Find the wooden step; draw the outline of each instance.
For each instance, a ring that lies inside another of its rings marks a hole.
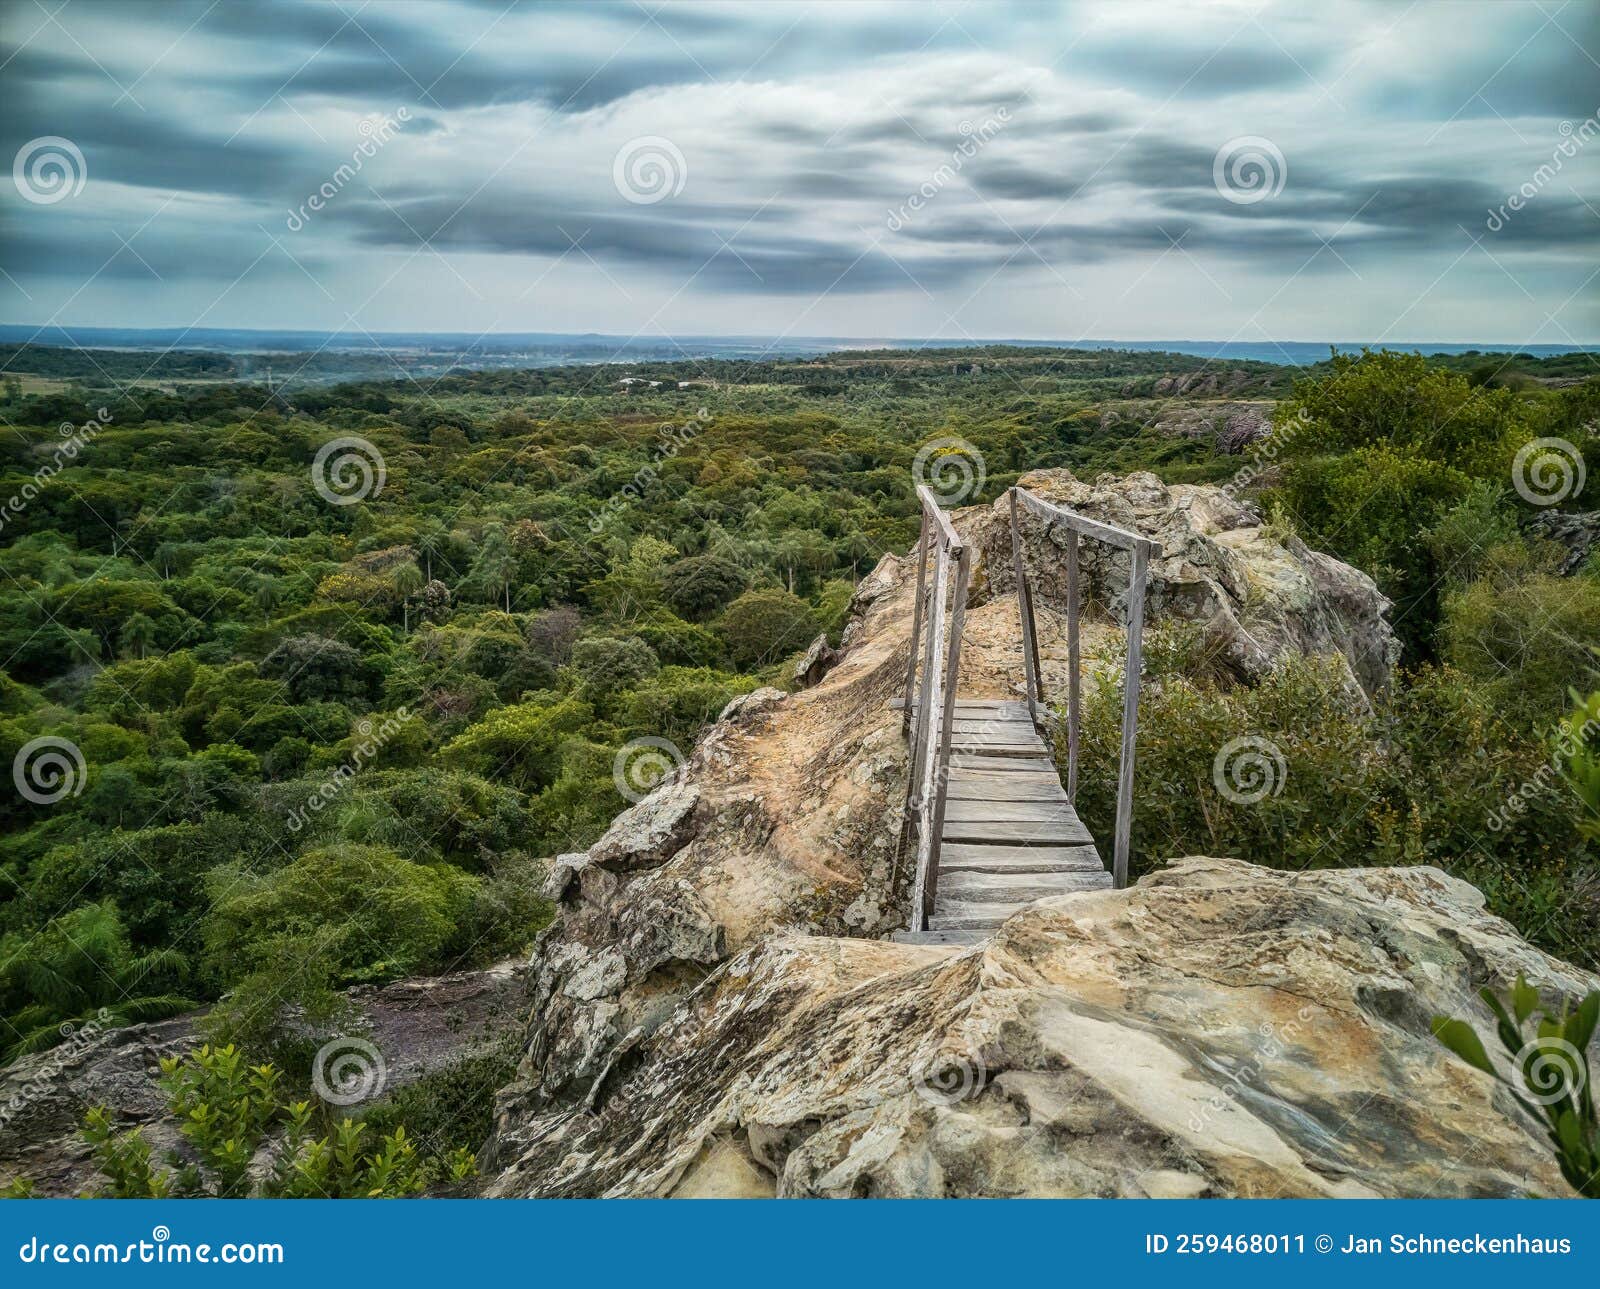
[[[1027,903],[1077,891],[1103,889],[1111,885],[1111,875],[1101,869],[1066,872],[1024,873],[942,872],[938,884],[938,909],[942,910],[949,904]]]
[[[985,782],[951,775],[947,796],[948,800],[1040,801],[1066,803],[1066,796],[1059,783],[1051,779],[1020,774],[997,775]]]
[[[942,904],[930,920],[929,929],[937,931],[954,930],[983,930],[996,928],[1013,915],[1035,901],[1014,902],[951,902],[946,906]],[[1106,873],[1103,883],[1084,890],[1103,889],[1110,887],[1110,875]]]
[[[945,817],[946,821],[981,821],[1079,825],[1078,817],[1063,793],[1054,799],[1038,800],[947,800]]]
[[[941,875],[960,872],[1016,873],[1070,871],[1103,871],[1103,865],[1094,845],[1020,847],[967,844],[942,845],[939,869]]]
[[[897,943],[951,946],[968,946],[982,943],[992,938],[987,932],[979,930],[950,930],[936,931],[930,930],[920,932],[902,931],[893,933],[890,938]]]
[[[1055,764],[1047,754],[1038,750],[1007,754],[992,751],[986,752],[953,751],[950,761],[951,770],[978,770],[995,773],[1026,772],[1055,773]]]
[[[1075,846],[1092,844],[1093,838],[1080,823],[1070,824],[1055,821],[1041,822],[1006,822],[990,820],[965,821],[951,819],[947,817],[941,831],[941,848],[953,842],[1024,848]]]

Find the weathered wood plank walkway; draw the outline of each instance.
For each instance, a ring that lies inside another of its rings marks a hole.
[[[947,797],[940,836],[933,913],[926,930],[896,933],[895,940],[912,943],[963,944],[985,940],[1012,914],[1034,900],[1065,893],[1111,887],[1112,879],[1066,794],[1047,745],[1036,730],[1026,702],[956,698]]]

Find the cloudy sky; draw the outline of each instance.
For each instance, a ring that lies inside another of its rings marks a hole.
[[[122,326],[831,336],[1366,340],[1589,344],[1600,337],[1600,6],[1588,0],[1097,3],[508,3],[504,0],[175,3],[171,0],[0,0],[0,144],[14,171],[0,193],[0,322]]]

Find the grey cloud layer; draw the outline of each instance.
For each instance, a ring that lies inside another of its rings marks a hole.
[[[175,294],[184,281],[223,285],[249,267],[309,299],[380,284],[400,252],[501,261],[511,279],[614,282],[644,280],[736,311],[744,298],[922,296],[1001,285],[1050,288],[1058,266],[1126,264],[1130,279],[1171,248],[1237,272],[1333,271],[1325,239],[1348,261],[1427,281],[1457,254],[1577,125],[1600,109],[1600,5],[1389,6],[1368,1],[1197,11],[1190,5],[536,5],[478,3],[217,5],[71,0],[53,23],[37,5],[0,0],[0,145],[10,157],[31,138],[65,135],[84,152],[91,182],[84,196],[55,205],[0,203],[0,289],[11,317],[71,297],[101,264],[103,308],[123,308],[118,283]],[[1568,159],[1495,239],[1495,254],[1513,266],[1600,251],[1600,139]],[[1217,195],[1212,163],[1228,139],[1269,135],[1287,157],[1288,181],[1272,201],[1237,205]],[[687,162],[684,192],[658,204],[630,204],[612,184],[612,157],[638,135],[667,136]],[[360,118],[391,117],[403,106],[411,116],[286,243],[286,219],[354,156]],[[394,316],[370,325],[419,325],[427,318]]]

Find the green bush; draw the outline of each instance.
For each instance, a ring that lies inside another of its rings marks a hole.
[[[180,1058],[163,1058],[160,1082],[186,1147],[168,1155],[165,1168],[154,1164],[140,1128],[119,1132],[105,1108],[91,1109],[81,1133],[104,1180],[92,1197],[123,1199],[176,1198],[398,1198],[416,1195],[441,1182],[461,1183],[475,1171],[470,1152],[458,1147],[443,1158],[424,1158],[404,1124],[396,1124],[369,1146],[366,1122],[344,1117],[333,1124],[331,1135],[316,1136],[312,1127],[317,1114],[309,1101],[287,1102],[282,1098],[282,1074],[271,1064],[250,1066],[236,1047],[206,1045]],[[264,1144],[271,1150],[270,1172],[259,1182],[251,1178],[251,1164]]]
[[[1169,858],[1192,854],[1226,855],[1281,869],[1425,863],[1435,865],[1481,887],[1491,907],[1540,944],[1576,962],[1600,963],[1600,891],[1595,853],[1582,836],[1576,800],[1565,791],[1529,792],[1520,812],[1507,807],[1518,787],[1550,779],[1550,753],[1544,738],[1506,726],[1495,694],[1449,668],[1423,669],[1368,714],[1353,702],[1333,665],[1308,658],[1291,662],[1256,687],[1223,688],[1170,673],[1146,688],[1140,702],[1131,873],[1135,877]],[[1086,690],[1078,810],[1106,854],[1110,853],[1120,747],[1120,672]],[[1064,734],[1056,756],[1065,773]]]
[[[815,614],[805,602],[787,591],[775,589],[762,589],[745,592],[733,602],[719,620],[718,626],[733,661],[742,671],[770,664],[789,654],[805,648],[819,630]]]
[[[420,865],[382,847],[343,844],[312,850],[278,871],[260,877],[232,868],[219,869],[210,880],[216,903],[204,926],[208,958],[219,977],[230,981],[279,961],[286,950],[325,965],[336,982],[392,979],[434,965],[472,902],[478,883],[472,876],[447,865]]]

